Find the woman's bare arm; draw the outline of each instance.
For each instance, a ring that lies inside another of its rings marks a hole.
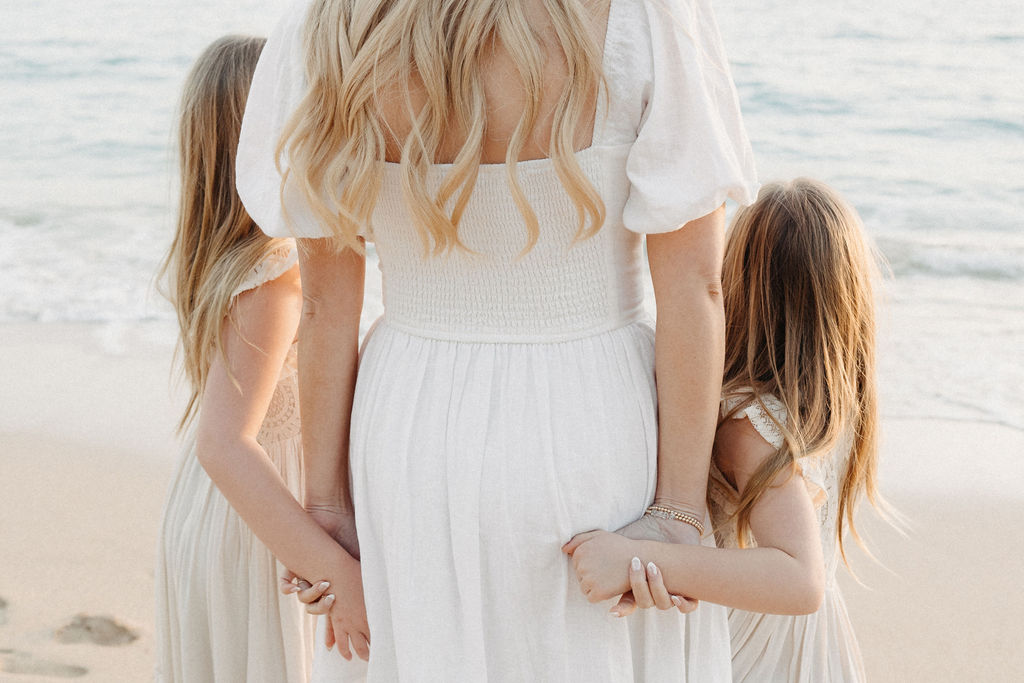
[[[658,404],[658,474],[655,502],[704,519],[709,466],[719,405],[724,359],[724,312],[721,293],[721,272],[724,247],[724,206],[711,213],[688,223],[673,232],[647,235],[647,249],[657,307],[655,362]],[[618,533],[632,539],[700,544],[700,535],[696,528],[682,522],[645,516],[620,529]],[[630,613],[638,604],[628,589],[616,607],[623,613]]]
[[[300,239],[299,246],[303,294],[302,316],[299,331],[299,376],[306,483],[306,507],[336,509],[349,516],[353,514],[349,480],[348,454],[350,422],[358,361],[359,325],[363,302],[365,256],[348,249],[338,252],[327,239]],[[357,557],[358,550],[349,549]]]
[[[724,207],[719,209],[672,232],[647,236],[647,249],[657,305],[655,360],[658,402],[658,477],[656,501],[703,518],[711,453],[718,413],[724,360],[724,314],[721,291],[721,268],[724,245]]]

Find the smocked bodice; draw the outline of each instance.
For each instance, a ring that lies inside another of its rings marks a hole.
[[[592,145],[575,156],[605,204],[607,219],[597,236],[575,244],[577,214],[549,159],[518,162],[517,173],[526,198],[539,219],[540,239],[532,251],[519,258],[528,238],[524,222],[507,184],[505,164],[482,166],[458,234],[472,251],[429,257],[405,201],[398,165],[382,163],[382,180],[371,226],[363,226],[363,234],[375,243],[383,274],[385,320],[390,324],[421,335],[464,341],[552,341],[576,338],[626,325],[641,316],[641,234],[668,232],[717,209],[729,197],[742,204],[751,202],[758,192],[752,153],[742,124],[736,94],[708,0],[614,0],[610,3]],[[287,153],[278,156],[278,147],[289,120],[308,95],[304,2],[281,21],[262,51],[249,94],[237,151],[237,188],[248,212],[267,235],[318,239],[333,236],[332,228],[314,211],[293,174],[281,175],[291,166]],[[427,186],[436,189],[452,166],[438,163],[427,169]]]
[[[641,236],[624,229],[621,216],[628,189],[624,171],[626,147],[595,147],[577,154],[582,167],[604,200],[607,216],[604,227],[592,238],[577,240],[577,214],[548,159],[519,163],[520,182],[541,226],[538,243],[526,254],[527,230],[507,184],[504,165],[483,166],[458,234],[467,248],[437,256],[427,256],[400,191],[398,166],[387,165],[379,204],[374,217],[372,234],[383,274],[385,321],[409,332],[437,338],[465,341],[556,341],[589,335],[623,326],[640,318],[643,312]],[[429,181],[439,183],[448,167],[432,168]]]

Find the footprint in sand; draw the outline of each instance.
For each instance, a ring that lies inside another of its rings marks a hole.
[[[14,674],[63,678],[77,678],[87,674],[88,670],[82,666],[69,665],[54,661],[35,658],[32,654],[8,649],[0,649],[0,672]]]
[[[58,630],[55,635],[57,641],[63,643],[77,643],[86,642],[106,646],[126,645],[138,639],[138,634],[110,617],[80,614],[75,616],[71,623]]]

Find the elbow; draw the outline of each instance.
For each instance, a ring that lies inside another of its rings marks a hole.
[[[689,310],[696,314],[700,311],[704,311],[717,313],[724,312],[724,303],[722,279],[718,270],[696,268],[680,275],[674,288],[667,293],[663,291],[662,301],[658,304],[667,304],[671,307],[683,310]]]
[[[808,590],[805,594],[797,603],[794,607],[792,614],[797,615],[809,615],[818,612],[822,604],[824,596],[824,588],[817,590]]]
[[[304,325],[317,321],[318,315],[322,308],[320,298],[303,291],[302,301],[300,322]]]
[[[212,479],[216,479],[218,472],[224,469],[229,450],[229,445],[222,435],[215,433],[211,430],[201,430],[196,434],[195,454],[199,463]]]
[[[822,569],[808,570],[798,583],[794,592],[792,603],[787,613],[794,615],[808,615],[817,612],[820,608],[824,599],[825,583]]]
[[[723,308],[723,288],[721,276],[717,275],[703,277],[700,281],[700,287],[701,295],[716,308]]]
[[[716,252],[714,258],[697,258],[680,262],[677,267],[675,278],[684,295],[693,300],[701,300],[721,303],[723,299],[722,264],[722,256]]]
[[[349,297],[336,295],[322,295],[304,292],[302,302],[299,338],[301,342],[308,335],[318,335],[322,333],[331,336],[355,332],[357,335],[361,317],[361,300],[357,301]]]

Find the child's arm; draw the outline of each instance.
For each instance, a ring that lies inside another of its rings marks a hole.
[[[347,630],[367,634],[359,565],[299,504],[285,485],[280,474],[256,439],[272,398],[286,354],[293,342],[302,304],[298,268],[293,268],[282,276],[237,296],[233,309],[234,321],[224,321],[225,354],[231,375],[218,355],[213,361],[203,397],[196,438],[196,455],[210,478],[255,534],[285,566],[301,575],[327,580],[338,604],[344,604],[346,613],[362,614],[361,623],[349,624]],[[338,638],[339,648],[347,654],[348,639]]]
[[[565,548],[571,553],[582,584],[586,580],[591,600],[601,600],[628,589],[630,560],[636,555],[645,564],[651,561],[660,569],[668,592],[755,612],[787,614],[804,614],[816,611],[820,605],[824,588],[824,570],[818,525],[813,506],[802,477],[780,474],[753,508],[750,523],[759,547],[743,549],[723,549],[639,541],[622,541],[599,534],[579,536]],[[741,492],[762,462],[774,454],[775,449],[764,441],[747,419],[729,421],[721,426],[716,437],[716,464]]]

